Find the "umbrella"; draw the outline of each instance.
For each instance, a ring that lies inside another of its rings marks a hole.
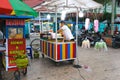
[[[36,17],[37,15],[38,17],[38,13],[34,10],[31,8],[26,4],[20,0],[0,0],[0,14],[11,15],[31,15]]]
[[[10,4],[8,0],[2,0],[0,3],[0,14],[10,14],[12,10],[12,6]]]

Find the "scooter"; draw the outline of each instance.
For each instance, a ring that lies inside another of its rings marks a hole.
[[[90,45],[93,46],[94,46],[96,42],[100,40],[101,38],[98,34],[89,32],[85,33],[87,32],[83,33],[82,34],[78,36],[78,45],[81,46],[82,45],[82,41],[85,40],[86,37],[90,42]]]
[[[112,47],[118,49],[116,48],[120,48],[120,31],[119,33],[113,36],[112,37]]]

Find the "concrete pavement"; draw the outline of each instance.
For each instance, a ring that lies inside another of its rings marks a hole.
[[[63,62],[58,66],[55,65],[54,61],[51,60],[46,57],[44,58],[40,57],[39,59],[35,59],[31,60],[31,66],[28,67],[28,72],[26,76],[21,75],[21,80],[120,80],[120,49],[118,49],[108,48],[108,51],[100,51],[96,50],[93,48],[89,48],[89,49],[78,47],[78,53],[77,60],[75,60],[75,63],[79,63],[78,64],[83,66],[83,68],[81,68],[77,69],[73,67],[73,65],[67,62]],[[4,80],[14,80],[13,73],[14,72],[5,72],[3,73],[4,77]]]
[[[109,48],[107,52],[102,51],[98,51],[93,48],[87,49],[79,47],[78,50],[78,55],[77,58],[79,59],[74,62],[78,61],[79,65],[87,66],[88,67],[80,68],[79,70],[73,67],[73,65],[66,62],[60,63],[60,65],[59,66],[55,66],[54,62],[49,59],[46,56],[44,59],[40,57],[41,58],[32,60],[31,65],[32,66],[28,68],[28,72],[27,76],[23,77],[22,80],[120,80],[120,49],[115,49]]]

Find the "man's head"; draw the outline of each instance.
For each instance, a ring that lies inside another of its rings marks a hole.
[[[61,27],[65,25],[65,21],[61,21],[60,24]]]

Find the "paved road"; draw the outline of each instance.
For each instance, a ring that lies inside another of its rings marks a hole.
[[[28,67],[28,74],[25,76],[21,75],[22,77],[22,79],[20,80],[120,80],[120,49],[118,49],[108,48],[108,52],[107,50],[106,52],[102,50],[102,51],[95,50],[94,48],[90,48],[88,49],[79,47],[78,49],[78,53],[77,60],[75,60],[75,63],[79,63],[77,64],[84,66],[81,68],[77,69],[73,67],[73,65],[67,62],[61,62],[59,66],[55,66],[55,65],[54,61],[52,61],[46,57],[43,59],[40,55],[40,58],[39,59],[35,59],[31,60],[31,66]],[[6,78],[5,80],[14,80],[13,77],[13,73],[11,72],[7,73],[4,73]]]
[[[43,58],[32,60],[31,65],[32,66],[28,68],[28,72],[27,76],[22,78],[22,80],[120,80],[120,49],[115,49],[109,48],[107,52],[102,51],[98,51],[93,48],[87,49],[79,47],[78,50],[78,57],[77,55],[78,60],[75,61],[75,63],[78,62],[80,66],[81,65],[85,67],[79,69],[80,70],[80,74],[78,70],[78,69],[74,68],[72,64],[70,64],[67,62],[60,63],[60,65],[59,66],[55,66],[54,62],[47,58],[47,56],[44,60]]]

